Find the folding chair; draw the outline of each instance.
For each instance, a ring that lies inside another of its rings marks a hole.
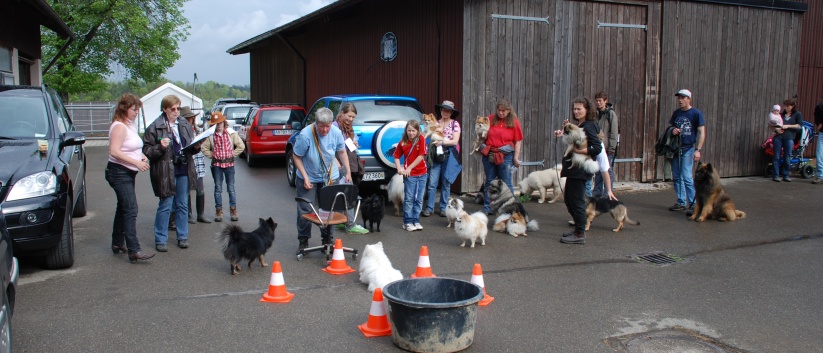
[[[348,215],[347,210],[350,209],[348,200],[357,200],[356,209],[354,217],[356,219],[360,203],[360,199],[357,186],[350,184],[338,184],[324,187],[317,191],[317,204],[303,197],[297,197],[294,199],[298,202],[308,203],[313,212],[301,215],[302,218],[316,225],[321,228],[326,228],[330,235],[328,239],[324,238],[321,245],[298,250],[296,256],[298,261],[302,260],[304,255],[313,252],[321,251],[325,253],[327,262],[329,261],[334,249],[333,237],[331,235],[332,229],[335,225],[348,223]],[[344,252],[352,253],[352,260],[356,260],[358,252],[356,249],[343,247]]]

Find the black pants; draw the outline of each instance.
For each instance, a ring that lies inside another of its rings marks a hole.
[[[579,179],[567,178],[564,191],[564,200],[568,211],[575,223],[575,233],[579,235],[585,235],[585,227],[587,219],[586,212],[585,179]]]
[[[119,246],[125,244],[130,253],[140,252],[141,250],[137,237],[136,224],[138,209],[135,190],[135,180],[137,173],[119,164],[115,163],[109,162],[105,171],[105,178],[116,193],[117,202],[114,220],[112,230],[112,245]]]

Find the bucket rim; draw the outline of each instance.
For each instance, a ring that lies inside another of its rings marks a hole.
[[[476,304],[483,299],[484,295],[483,289],[479,286],[469,281],[447,277],[428,277],[424,278],[407,278],[394,281],[383,287],[383,295],[390,303],[397,303],[409,307],[421,309],[424,308],[451,308],[467,306]],[[433,303],[405,300],[407,299],[401,299],[391,293],[390,289],[387,291],[386,289],[401,282],[414,280],[413,281],[449,280],[461,282],[471,285],[478,288],[478,294],[470,298],[458,301],[447,303]]]

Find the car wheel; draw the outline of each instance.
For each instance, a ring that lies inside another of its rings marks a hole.
[[[813,177],[815,171],[813,166],[809,164],[805,164],[801,169],[801,174],[804,179],[808,179]]]
[[[772,164],[770,163],[765,167],[764,172],[764,177],[769,178],[770,178],[773,176],[774,172],[774,168]]]
[[[56,246],[48,251],[45,260],[45,265],[47,269],[62,269],[71,267],[74,261],[73,226],[71,214],[71,207],[72,203],[70,197],[69,200],[64,218],[64,222],[60,240]]]
[[[78,196],[78,200],[73,209],[72,217],[82,217],[86,216],[87,212],[86,184],[84,179],[81,186],[81,190]]]
[[[13,350],[12,338],[11,329],[11,322],[12,312],[9,300],[8,293],[4,298],[3,306],[0,309],[0,353],[12,352]]]
[[[248,166],[251,167],[258,167],[257,158],[253,157],[251,152],[248,148],[244,151],[245,155],[245,158]]]
[[[287,176],[288,184],[293,187],[295,187],[296,183],[296,168],[294,164],[293,155],[293,153],[290,149],[287,153]]]

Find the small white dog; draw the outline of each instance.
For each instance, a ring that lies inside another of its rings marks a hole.
[[[402,215],[404,196],[404,181],[403,176],[399,174],[395,174],[391,179],[388,185],[387,190],[389,201],[393,203],[395,210],[394,216],[400,216]]]
[[[559,175],[563,165],[558,165],[553,168],[532,172],[524,179],[519,182],[519,184],[521,195],[531,195],[534,190],[539,191],[540,197],[537,203],[542,203],[546,202],[548,188],[552,188],[552,199],[547,202],[551,204],[555,202],[562,196],[561,188],[566,186],[565,185],[566,178]]]
[[[368,244],[363,251],[359,267],[360,281],[368,285],[368,290],[372,292],[377,288],[382,288],[387,284],[397,280],[403,279],[403,275],[400,271],[393,268],[390,261],[384,252],[382,241],[375,244]]]
[[[455,221],[455,231],[459,238],[464,239],[460,247],[465,247],[467,241],[471,242],[470,248],[474,248],[478,239],[480,239],[481,245],[485,246],[485,239],[488,232],[487,226],[488,222],[487,216],[481,211],[476,212],[470,215],[466,211],[461,211],[458,218]]]
[[[448,224],[447,227],[451,227],[452,225],[458,217],[460,212],[463,211],[463,203],[461,199],[451,197],[448,199],[447,206],[445,212],[446,216],[448,220]]]
[[[590,155],[576,153],[572,152],[574,147],[580,148],[587,147],[588,145],[584,130],[576,125],[570,123],[565,125],[564,126],[564,134],[562,138],[564,143],[568,146],[566,151],[565,156],[569,156],[571,154],[571,165],[584,169],[588,174],[593,174],[599,171],[599,166],[596,161],[592,159]]]

